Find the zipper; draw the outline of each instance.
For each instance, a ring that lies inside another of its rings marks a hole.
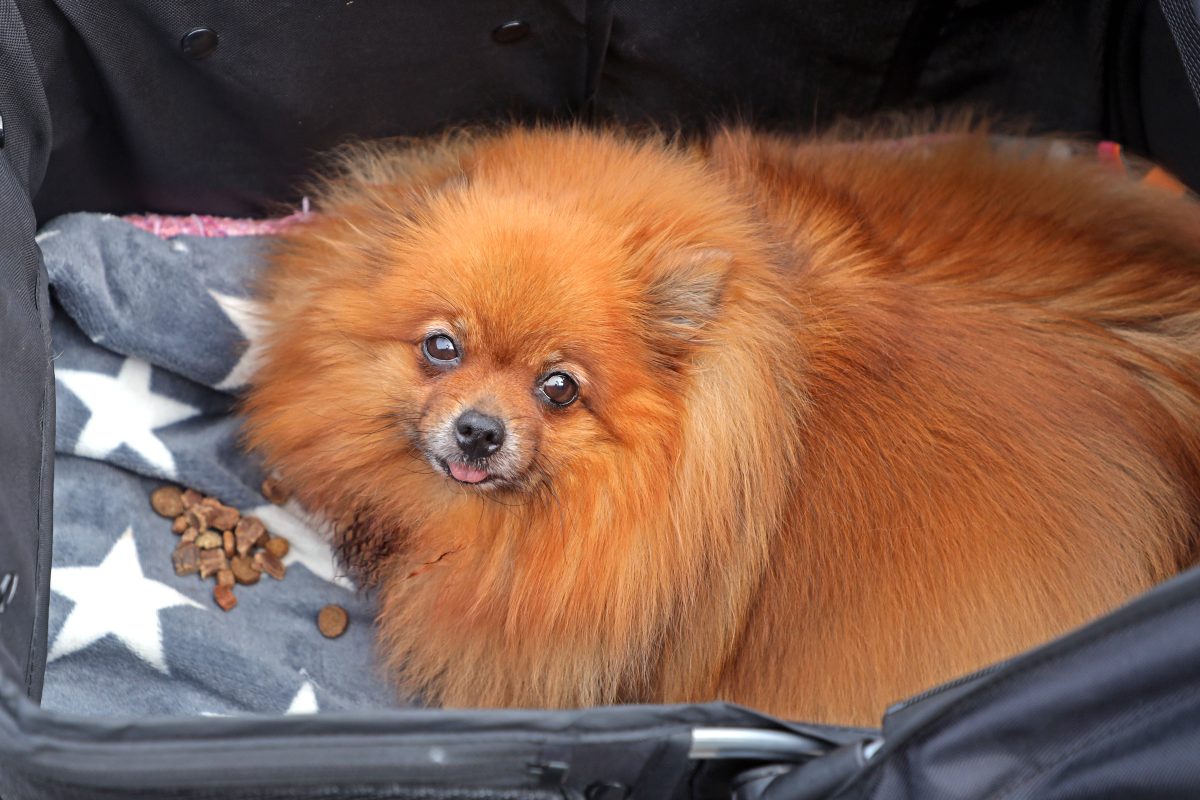
[[[1012,659],[1003,661],[993,664],[934,687],[897,703],[886,709],[885,716],[890,716],[909,708],[916,704],[997,672],[1011,664]]]

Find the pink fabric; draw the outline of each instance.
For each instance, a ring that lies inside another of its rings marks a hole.
[[[263,219],[253,219],[222,217],[207,215],[167,215],[153,214],[124,216],[123,219],[136,227],[166,239],[182,235],[212,238],[239,236],[275,235],[295,224],[304,222],[313,217],[306,197],[300,210],[286,217]]]

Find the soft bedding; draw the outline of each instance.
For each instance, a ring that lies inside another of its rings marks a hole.
[[[193,218],[182,221],[75,214],[49,221],[38,236],[52,285],[54,361],[58,389],[53,553],[48,658],[43,704],[49,708],[91,715],[294,713],[395,705],[397,696],[372,668],[372,601],[341,574],[319,527],[294,501],[274,506],[259,492],[264,476],[257,461],[240,450],[234,398],[253,370],[259,325],[248,289],[275,225],[233,225]],[[271,532],[290,540],[285,579],[235,587],[238,606],[226,613],[213,602],[214,581],[176,575],[170,557],[178,541],[168,520],[152,511],[148,495],[166,482],[195,488],[262,520]],[[315,625],[319,609],[332,602],[348,609],[351,625],[341,638],[325,639]]]

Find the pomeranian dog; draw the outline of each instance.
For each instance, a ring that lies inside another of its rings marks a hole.
[[[1086,159],[1057,159],[1050,145],[998,146],[987,134],[969,130],[899,143],[870,140],[797,140],[728,128],[698,145],[606,130],[521,128],[406,145],[380,143],[353,149],[317,190],[318,217],[287,234],[263,278],[269,325],[265,361],[246,400],[248,440],[309,508],[335,521],[337,545],[351,572],[379,590],[379,651],[392,675],[432,704],[556,707],[635,702],[735,701],[792,719],[872,724],[889,703],[1077,627],[1193,562],[1200,508],[1200,219],[1191,203],[1119,178]]]

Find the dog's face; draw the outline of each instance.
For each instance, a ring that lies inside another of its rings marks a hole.
[[[574,152],[582,138],[505,138],[474,158],[474,166],[430,170],[426,156],[416,156],[414,170],[391,168],[383,180],[353,183],[324,206],[321,217],[298,228],[275,258],[265,285],[273,325],[263,366],[247,401],[249,440],[291,482],[305,505],[338,518],[363,513],[383,530],[401,530],[423,518],[477,522],[472,497],[536,511],[538,499],[552,498],[556,521],[567,504],[579,514],[603,506],[602,495],[625,501],[664,495],[683,443],[696,357],[723,305],[733,257],[703,222],[670,220],[675,210],[716,207],[691,167],[662,170],[663,154],[641,154],[629,145],[589,143],[594,152]]]
[[[373,335],[394,335],[400,344],[395,371],[381,385],[394,396],[404,444],[452,487],[484,492],[532,489],[566,468],[583,451],[593,449],[614,435],[612,412],[622,398],[653,386],[627,318],[611,312],[628,304],[613,283],[616,265],[593,231],[557,226],[545,211],[520,201],[478,203],[465,188],[439,197],[392,260],[380,286],[380,298],[394,298]]]
[[[501,197],[469,185],[438,194],[396,241],[376,254],[382,269],[378,281],[362,288],[361,306],[377,308],[375,315],[350,321],[355,334],[380,361],[360,390],[379,393],[378,403],[394,410],[396,458],[414,457],[455,492],[531,491],[617,447],[657,446],[677,428],[681,388],[676,354],[660,347],[649,308],[651,287],[638,277],[646,272],[603,224],[529,197]]]

